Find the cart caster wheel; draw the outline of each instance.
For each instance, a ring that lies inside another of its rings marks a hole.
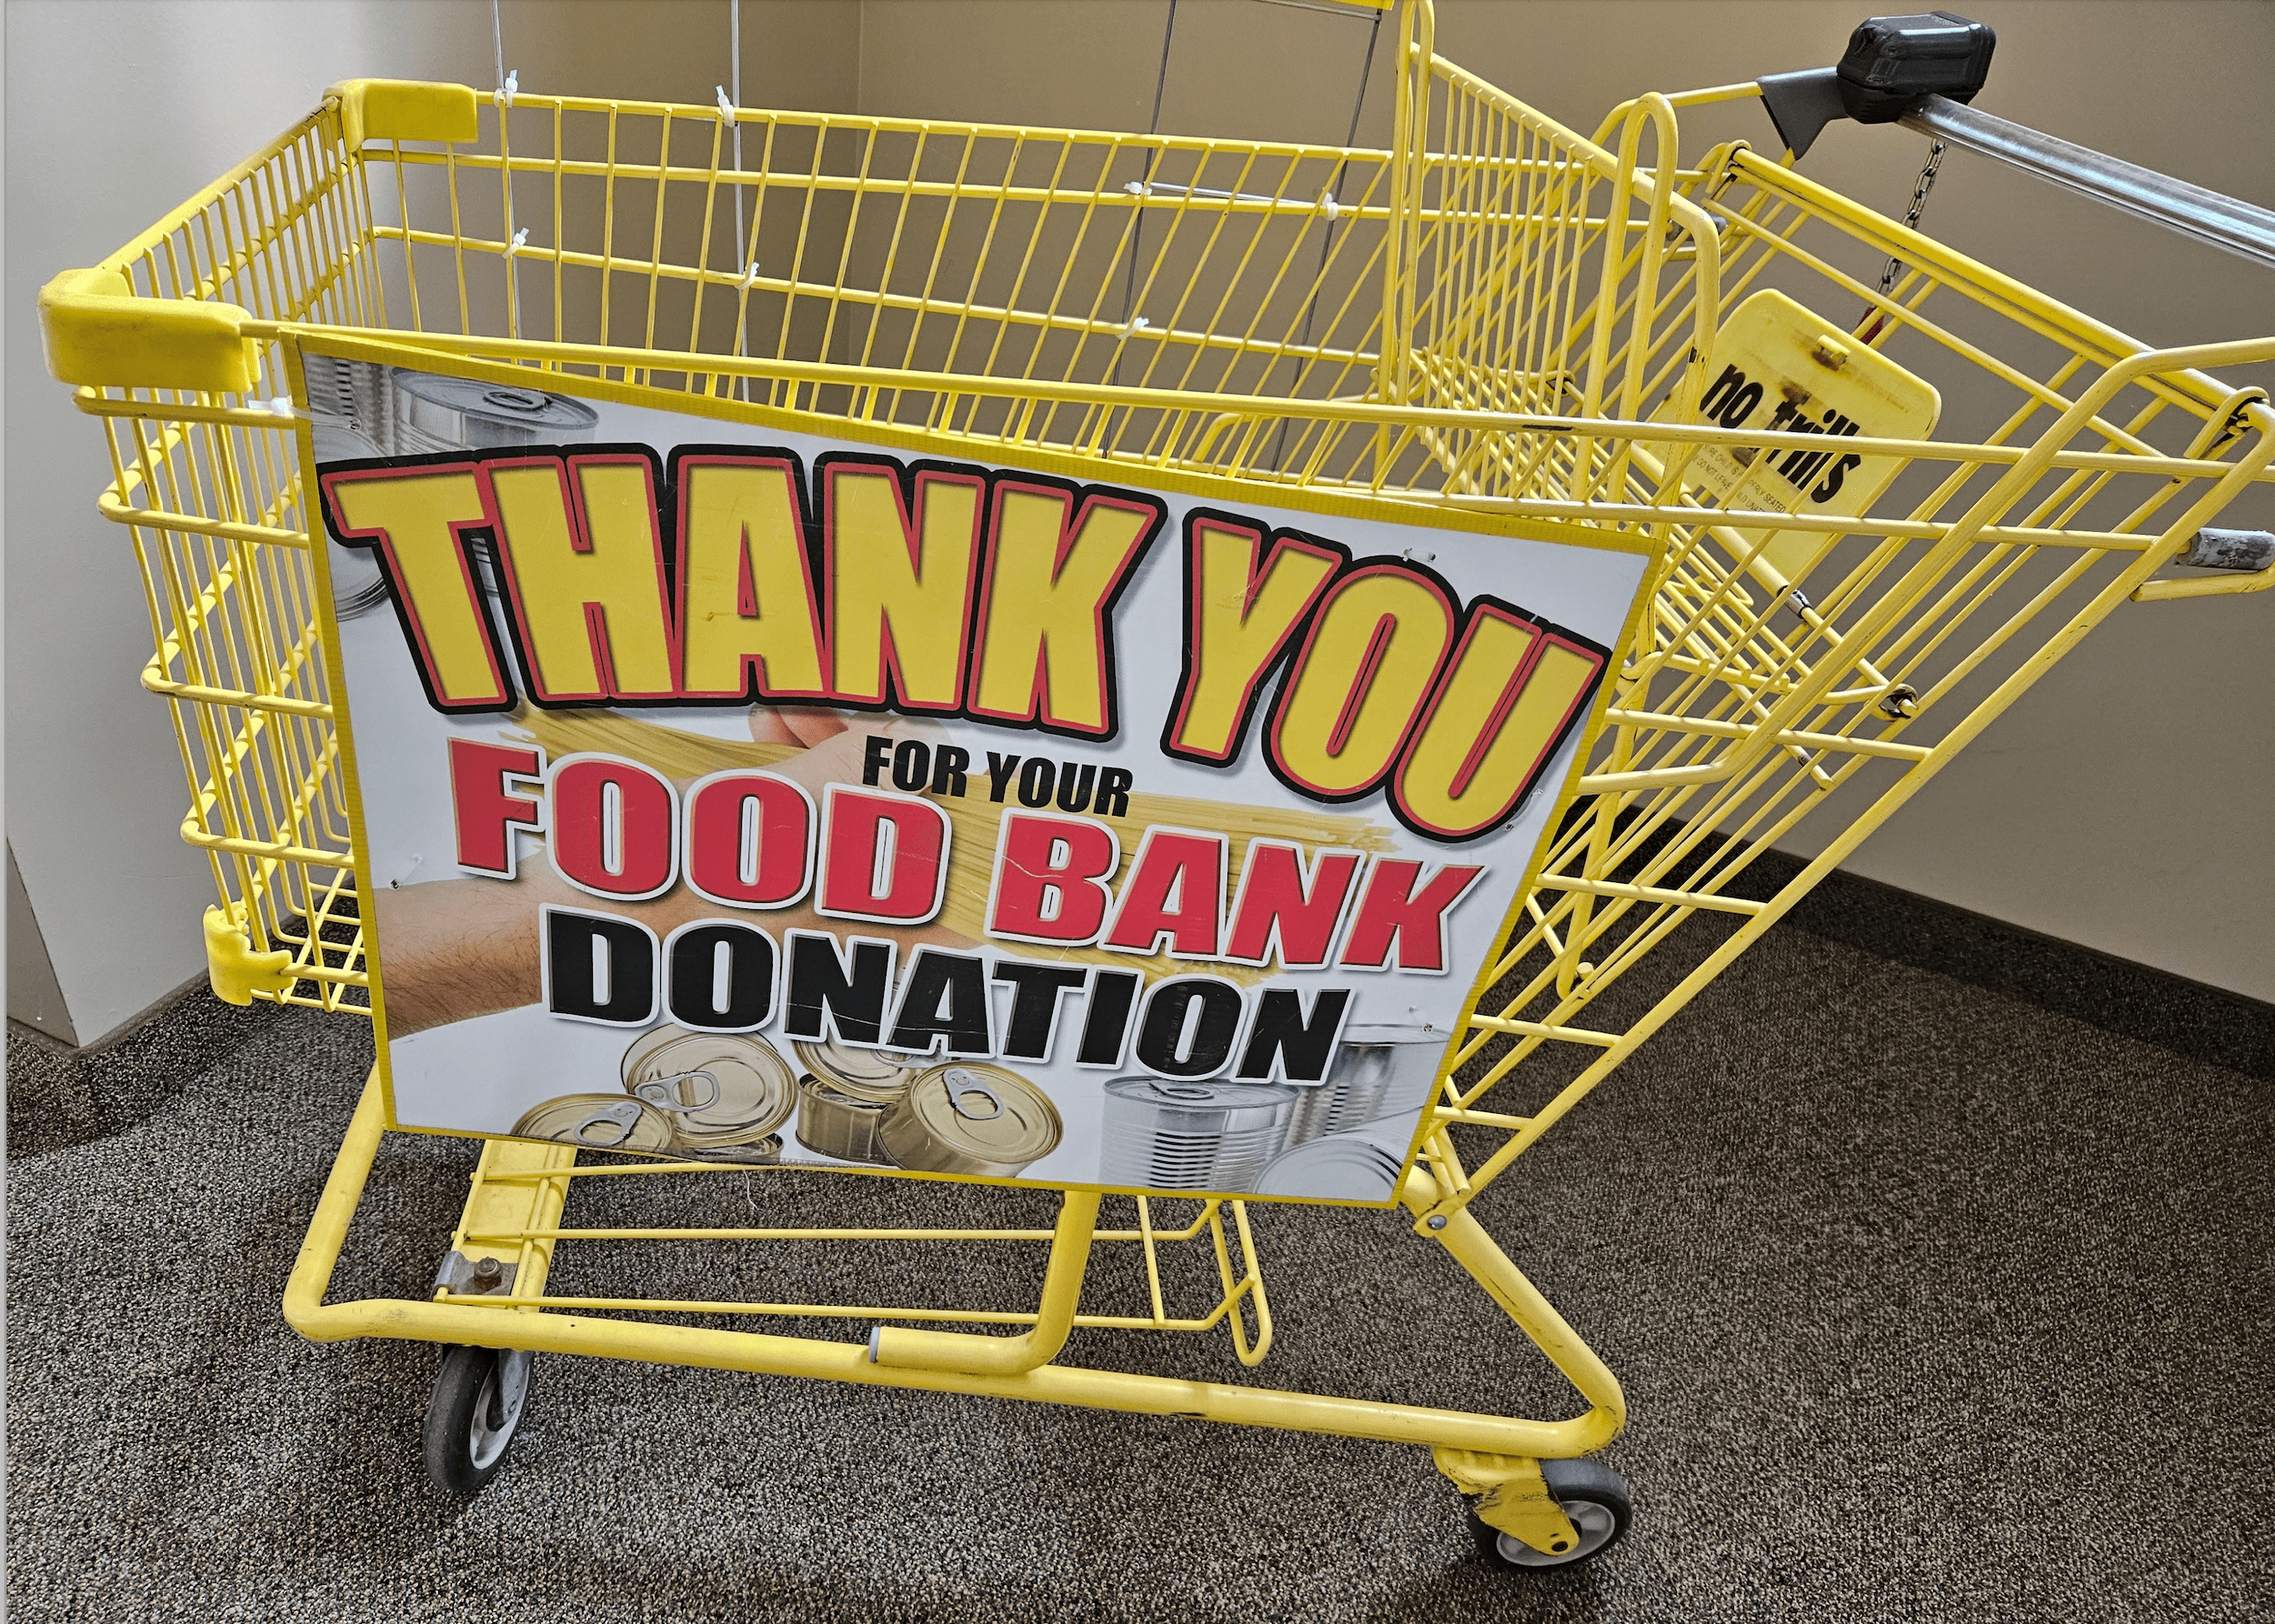
[[[526,1350],[455,1346],[446,1349],[423,1428],[424,1457],[430,1479],[437,1487],[458,1498],[471,1498],[484,1489],[501,1469],[526,1406],[535,1355]]]
[[[1481,1557],[1488,1566],[1502,1569],[1528,1569],[1568,1566],[1589,1560],[1617,1542],[1627,1532],[1633,1513],[1627,1482],[1616,1472],[1596,1461],[1582,1459],[1543,1459],[1540,1464],[1545,1483],[1579,1537],[1572,1549],[1558,1553],[1542,1552],[1484,1522],[1473,1508],[1468,1511],[1468,1523]]]

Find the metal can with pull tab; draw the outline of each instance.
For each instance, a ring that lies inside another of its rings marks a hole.
[[[991,1177],[1013,1177],[1056,1148],[1063,1133],[1061,1119],[1050,1098],[1026,1078],[1002,1067],[958,1061],[933,1067],[916,1077],[901,1098],[887,1109],[878,1124],[878,1143],[895,1165],[908,1170]]]
[[[670,1152],[675,1143],[671,1120],[641,1099],[606,1094],[579,1094],[556,1098],[531,1108],[517,1120],[510,1133],[516,1138],[549,1139],[596,1150],[656,1153]]]
[[[792,1047],[805,1071],[799,1079],[796,1133],[799,1143],[807,1149],[837,1159],[877,1165],[892,1161],[879,1137],[884,1114],[905,1096],[923,1068],[922,1062],[897,1050],[857,1048],[834,1041],[796,1042]]]
[[[766,1138],[787,1120],[797,1100],[792,1068],[768,1041],[755,1035],[703,1033],[666,1026],[646,1034],[626,1050],[620,1068],[626,1091],[668,1119],[675,1146],[690,1153],[728,1147],[750,1147]]]
[[[752,1142],[713,1147],[679,1147],[679,1153],[690,1160],[725,1163],[747,1166],[775,1166],[780,1162],[785,1143],[779,1135],[770,1134]]]
[[[1299,1090],[1289,1085],[1212,1081],[1180,1081],[1142,1076],[1117,1078],[1106,1084],[1100,1182],[1111,1186],[1167,1189],[1238,1191],[1248,1189],[1284,1141]]]
[[[791,1045],[805,1075],[837,1093],[887,1104],[900,1098],[927,1064],[923,1058],[891,1049],[857,1048],[833,1040],[817,1042],[799,1040]]]

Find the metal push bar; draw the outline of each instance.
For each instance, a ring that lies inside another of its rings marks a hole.
[[[1804,155],[1826,123],[1842,116],[1867,123],[1895,122],[1938,141],[1962,147],[2255,263],[2275,269],[2275,212],[1979,111],[1968,105],[1984,83],[1996,37],[1989,26],[1946,12],[1869,18],[1855,31],[1839,65],[1761,77],[1757,87],[1794,159]]]
[[[1999,161],[2104,204],[2270,268],[2275,268],[2275,212],[2103,154],[1980,111],[1941,95],[1929,95],[1897,121],[1906,127]]]

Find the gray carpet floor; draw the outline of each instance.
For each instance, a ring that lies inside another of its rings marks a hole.
[[[308,1015],[260,1023],[215,1065],[75,1138],[19,1134],[8,1168],[8,1606],[15,1619],[2264,1619],[2275,1589],[2275,1241],[2271,1085],[1789,927],[1776,931],[1479,1202],[1488,1225],[1625,1379],[1632,1421],[1605,1458],[1632,1480],[1639,1515],[1631,1538],[1592,1568],[1529,1577],[1488,1572],[1470,1551],[1456,1495],[1416,1449],[600,1360],[548,1359],[506,1473],[471,1505],[446,1500],[424,1480],[418,1432],[436,1350],[396,1342],[305,1345],[280,1321],[278,1296],[369,1053],[366,1029]],[[1256,1217],[1279,1328],[1271,1360],[1243,1374],[1224,1338],[1077,1336],[1070,1361],[1554,1416],[1571,1405],[1551,1372],[1440,1254],[1388,1217],[1275,1208]],[[977,1301],[1032,1291],[1034,1258],[997,1247],[853,1259],[832,1248],[656,1248],[561,1268],[561,1287],[644,1284],[659,1294],[874,1290]],[[615,1192],[588,1216],[792,1221],[819,1200],[847,1218],[1040,1221],[1049,1202],[1027,1193],[789,1175],[720,1180],[703,1199]],[[473,1153],[465,1142],[390,1139],[341,1269],[344,1288],[417,1293],[446,1244]],[[1096,1264],[1089,1303],[1134,1302],[1134,1258]]]

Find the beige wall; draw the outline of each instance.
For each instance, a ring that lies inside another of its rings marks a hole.
[[[2275,595],[2124,607],[1858,851],[1848,866],[1867,877],[2261,999],[2275,999],[2275,860],[2264,838],[2275,783]],[[1976,0],[1951,7],[2000,31],[1982,109],[2265,206],[2275,207],[2275,9],[2259,2]],[[2181,345],[2275,332],[2275,271],[2193,244],[2001,166],[1952,152],[1922,224],[1938,236],[2150,344]],[[1647,86],[1719,83],[1832,61],[1862,9],[1811,4],[1441,6],[1440,49],[1564,117],[1593,122],[1595,111]],[[1901,214],[1926,143],[1907,132],[1843,123],[1829,128],[1803,170],[1888,212]],[[1725,133],[1769,144],[1766,118],[1747,107]],[[2250,522],[2275,529],[2275,502],[2259,501]],[[1728,22],[1702,29],[1705,11]]]
[[[93,1041],[203,968],[196,919],[210,895],[203,865],[175,839],[184,792],[163,708],[137,687],[147,630],[123,536],[91,512],[105,470],[98,439],[40,369],[32,296],[51,274],[104,255],[310,106],[326,82],[357,74],[491,81],[489,9],[481,0],[12,0],[7,8],[7,787],[8,835],[75,1031]],[[2275,778],[2275,595],[2123,610],[1857,854],[1859,873],[2257,997],[2275,999],[2275,872],[2261,835]],[[744,0],[745,101],[757,105],[1143,129],[1152,108],[1167,0]],[[1984,108],[2275,206],[2275,6],[2250,0],[1972,0],[2002,37]],[[1443,52],[1582,130],[1624,96],[1831,62],[1866,5],[1772,0],[1441,0]],[[1925,220],[1929,230],[2150,342],[2174,344],[2269,330],[2275,276],[1954,153]],[[1165,130],[1340,142],[1366,52],[1367,22],[1246,0],[1182,0],[1162,108]],[[506,54],[530,88],[707,103],[727,71],[725,0],[508,0]],[[1906,202],[1923,144],[1905,132],[1836,125],[1809,157],[1806,172],[1894,213]],[[1389,105],[1388,26],[1365,105],[1361,141],[1383,140]],[[1768,124],[1752,106],[1692,127],[1768,141]]]

